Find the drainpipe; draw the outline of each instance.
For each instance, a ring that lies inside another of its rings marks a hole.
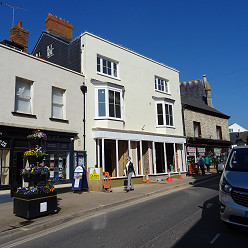
[[[85,152],[86,147],[85,149],[86,137],[86,120],[85,116],[87,115],[85,115],[86,109],[86,100],[87,86],[83,85],[81,86],[80,87],[80,88],[82,92],[84,97],[83,102],[83,109],[84,113],[83,114],[83,123],[84,129],[83,134],[84,140],[84,144],[83,148]]]

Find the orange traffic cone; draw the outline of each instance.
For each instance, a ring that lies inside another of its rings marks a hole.
[[[180,169],[178,169],[179,175],[178,173],[178,178],[176,179],[183,179],[181,175]]]
[[[149,177],[147,172],[146,175],[146,183],[149,183]]]
[[[172,181],[170,173],[170,170],[168,170],[168,176],[167,181]]]

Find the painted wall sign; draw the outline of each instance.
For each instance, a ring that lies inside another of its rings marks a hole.
[[[90,168],[90,180],[100,180],[100,168]]]

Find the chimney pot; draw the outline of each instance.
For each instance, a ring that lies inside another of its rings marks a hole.
[[[20,27],[22,27],[22,22],[20,21],[19,20],[17,26]]]

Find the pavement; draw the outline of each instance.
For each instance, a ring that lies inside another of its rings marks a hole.
[[[206,180],[211,180],[211,179],[220,176],[213,170],[203,175],[186,176],[186,174],[182,174],[182,180],[172,176],[172,181],[161,181],[134,185],[134,190],[127,193],[124,191],[124,187],[118,187],[112,188],[112,193],[102,192],[84,192],[81,194],[68,192],[66,193],[58,194],[58,207],[59,211],[55,214],[53,214],[30,220],[29,220],[13,215],[13,201],[1,203],[0,206],[0,246],[6,243],[28,235],[33,234],[46,229],[57,226],[75,219],[96,213],[113,207],[120,206],[124,204],[147,199],[147,200],[162,194],[167,194],[184,188],[191,187]]]

